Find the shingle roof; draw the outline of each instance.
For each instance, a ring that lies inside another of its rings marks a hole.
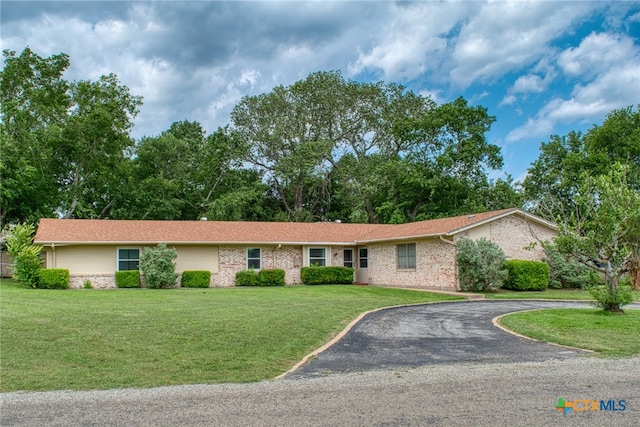
[[[203,244],[220,243],[239,244],[265,243],[276,244],[350,244],[418,237],[449,235],[503,216],[514,214],[528,215],[516,208],[498,211],[396,225],[354,224],[327,222],[315,223],[212,221],[175,221],[55,219],[45,218],[41,220],[34,241],[39,244],[48,245],[103,243],[119,244],[126,243],[182,243]]]

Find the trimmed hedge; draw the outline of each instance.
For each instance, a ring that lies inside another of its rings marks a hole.
[[[211,272],[204,270],[192,270],[190,271],[183,271],[181,279],[181,286],[191,288],[208,288],[210,284]]]
[[[236,273],[236,286],[285,286],[285,271],[281,269],[263,269],[258,271],[254,270],[244,270]]]
[[[242,271],[238,271],[235,276],[236,286],[258,286],[259,284],[258,275],[257,271],[253,270],[244,270]]]
[[[547,289],[549,282],[549,277],[550,269],[547,263],[538,261],[518,260],[509,260],[505,262],[508,272],[508,277],[503,288],[514,290],[525,291],[541,291]]]
[[[68,289],[69,285],[70,277],[68,269],[50,268],[43,268],[38,271],[39,280],[38,287],[44,289]]]
[[[330,267],[303,267],[301,270],[301,279],[304,284],[309,285],[334,284],[352,284],[354,279],[353,275],[354,273],[354,269],[350,267]]]
[[[258,274],[258,281],[261,286],[285,286],[285,271],[281,269],[261,269]]]
[[[126,270],[124,271],[117,271],[115,275],[116,285],[119,288],[140,288],[140,270]]]

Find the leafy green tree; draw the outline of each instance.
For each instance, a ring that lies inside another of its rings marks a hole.
[[[61,199],[59,210],[65,218],[77,217],[84,218],[105,217],[113,204],[114,192],[118,191],[120,180],[116,173],[128,164],[127,152],[133,147],[134,142],[129,133],[142,101],[140,97],[131,95],[128,88],[120,84],[116,76],[112,74],[100,77],[97,82],[81,81],[72,83],[69,92],[72,107],[61,134],[61,138],[54,144],[53,155],[58,161],[54,162]]]
[[[61,77],[70,64],[69,58],[65,53],[42,58],[27,48],[18,57],[14,51],[4,50],[5,64],[0,80],[2,124],[0,130],[0,140],[2,155],[0,162],[1,185],[0,220],[6,222],[33,220],[58,214],[67,217],[101,217],[107,215],[122,181],[118,173],[126,169],[126,151],[134,145],[129,133],[142,98],[130,94],[128,88],[120,84],[114,75],[103,76],[97,82],[83,81],[69,83]]]
[[[12,261],[13,277],[23,285],[28,287],[37,288],[39,283],[39,271],[41,270],[42,262],[40,255],[42,250],[42,246],[33,244],[33,236],[35,232],[35,227],[30,224],[18,224],[10,227],[7,234],[6,243],[7,251]]]
[[[307,216],[304,205],[306,185],[310,177],[324,178],[328,172],[328,165],[334,145],[329,133],[334,101],[331,95],[331,88],[342,80],[336,73],[317,73],[289,87],[279,86],[273,89],[270,93],[243,98],[232,112],[232,118],[237,131],[250,145],[249,155],[246,160],[262,172],[278,196],[291,219],[299,221]]]
[[[137,148],[131,178],[133,187],[137,189],[127,203],[120,202],[116,215],[120,217],[129,217],[145,219],[186,219],[193,220],[207,215],[217,199],[237,189],[240,177],[245,180],[252,179],[241,183],[241,187],[253,189],[254,184],[259,183],[259,177],[255,174],[247,173],[241,167],[240,159],[244,156],[245,147],[235,134],[226,129],[218,129],[215,133],[207,135],[198,122],[183,121],[171,124],[170,129],[155,137],[144,137]]]
[[[525,204],[529,210],[550,220],[558,219],[564,223],[568,223],[576,212],[588,210],[590,206],[580,206],[580,193],[586,176],[596,177],[609,174],[613,163],[619,163],[626,166],[624,185],[633,191],[640,192],[640,110],[629,107],[612,111],[600,126],[594,126],[585,134],[570,132],[566,137],[553,136],[549,142],[542,144],[540,156],[529,168],[527,177],[523,183]],[[640,266],[640,236],[631,247],[629,262],[630,275],[635,286],[640,286],[635,282]]]
[[[594,296],[606,311],[621,311],[621,306],[631,302],[631,291],[619,287],[620,278],[629,271],[629,262],[640,235],[640,193],[630,188],[627,181],[627,168],[616,162],[607,175],[593,176],[585,175],[576,199],[578,208],[566,219],[559,221],[559,234],[555,239],[556,248],[563,253],[568,254],[590,268],[604,275],[605,288],[595,288]]]
[[[618,162],[628,167],[626,184],[636,190],[640,190],[640,111],[629,108],[615,110],[608,114],[602,125],[593,127],[585,134],[571,132],[565,136],[552,136],[550,141],[541,144],[540,154],[537,160],[533,162],[523,183],[525,199],[528,207],[536,213],[550,219],[554,219],[576,209],[576,198],[585,173],[591,176],[596,176],[608,174],[612,164]]]
[[[470,107],[465,99],[459,98],[451,102],[433,108],[425,115],[404,122],[401,132],[409,132],[414,136],[400,154],[400,159],[389,164],[398,166],[388,173],[389,185],[386,189],[385,201],[376,211],[382,218],[381,222],[405,222],[473,212],[485,211],[489,208],[513,207],[513,202],[519,202],[519,198],[511,185],[510,179],[490,182],[487,177],[487,170],[502,167],[502,157],[498,146],[488,143],[486,136],[496,118],[489,115],[485,107]]]
[[[177,257],[177,251],[173,248],[167,248],[166,244],[161,243],[155,248],[148,248],[144,250],[141,256],[139,266],[143,276],[147,288],[157,289],[171,287],[175,287],[178,275],[175,271],[175,266],[174,261]]]
[[[477,240],[463,238],[457,242],[457,248],[456,259],[460,288],[464,291],[494,291],[503,286],[508,274],[505,265],[506,258],[501,248],[489,240],[484,238]]]
[[[260,170],[280,200],[289,218],[295,220],[327,219],[336,198],[340,200],[339,205],[351,202],[351,210],[362,212],[370,222],[374,220],[374,207],[371,203],[371,166],[398,156],[416,136],[409,131],[401,132],[397,131],[409,118],[426,113],[433,103],[429,100],[405,91],[401,85],[363,84],[345,80],[339,71],[314,73],[288,87],[278,86],[269,93],[245,98],[233,109],[232,118],[237,131],[251,145],[248,161]]]
[[[576,261],[572,256],[560,253],[555,247],[554,243],[545,243],[544,247],[545,253],[545,260],[550,268],[550,278],[549,286],[553,288],[573,288],[588,289],[593,286],[601,284],[598,274],[584,265]]]
[[[68,110],[71,106],[67,93],[69,85],[62,77],[64,71],[69,65],[69,57],[64,54],[53,55],[48,58],[42,58],[27,48],[18,56],[15,51],[4,50],[4,67],[0,75],[0,113],[2,119],[0,125],[0,223],[12,223],[28,221],[35,221],[44,216],[50,216],[57,206],[57,183],[52,178],[52,151],[51,142],[59,140]]]

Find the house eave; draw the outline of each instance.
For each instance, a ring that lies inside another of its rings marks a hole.
[[[466,231],[495,221],[515,214],[524,217],[525,220],[537,223],[545,226],[556,231],[557,231],[557,225],[529,213],[521,209],[514,209],[491,217],[447,232],[441,235],[451,237]]]
[[[377,239],[373,239],[359,240],[355,243],[359,245],[363,244],[380,243],[403,241],[418,240],[424,239],[437,238],[440,236],[447,236],[447,233],[432,233],[430,234],[414,235],[394,237],[383,238]]]
[[[82,245],[85,246],[150,246],[162,243],[169,245],[219,246],[228,245],[245,246],[249,245],[262,246],[354,246],[357,242],[328,242],[324,241],[312,242],[278,241],[169,241],[160,240],[156,241],[34,241],[34,244],[41,245],[45,247],[53,247],[76,246]]]

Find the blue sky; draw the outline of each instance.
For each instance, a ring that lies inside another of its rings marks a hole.
[[[640,104],[640,2],[518,1],[431,1],[409,2],[366,1],[262,1],[256,2],[234,1],[137,1],[1,1],[1,48],[21,52],[27,45],[42,57],[61,52],[69,53],[72,65],[65,76],[68,80],[94,79],[111,72],[145,101],[132,132],[134,137],[157,135],[177,120],[199,121],[208,132],[230,123],[229,113],[243,96],[268,92],[278,84],[289,85],[317,70],[341,70],[345,77],[358,81],[380,81],[401,84],[442,104],[463,95],[473,105],[482,105],[498,118],[487,138],[501,147],[505,162],[504,170],[491,173],[493,178],[511,174],[516,180],[524,178],[528,165],[538,157],[540,143],[555,134],[564,135],[571,130],[585,131],[602,121],[610,110]]]

